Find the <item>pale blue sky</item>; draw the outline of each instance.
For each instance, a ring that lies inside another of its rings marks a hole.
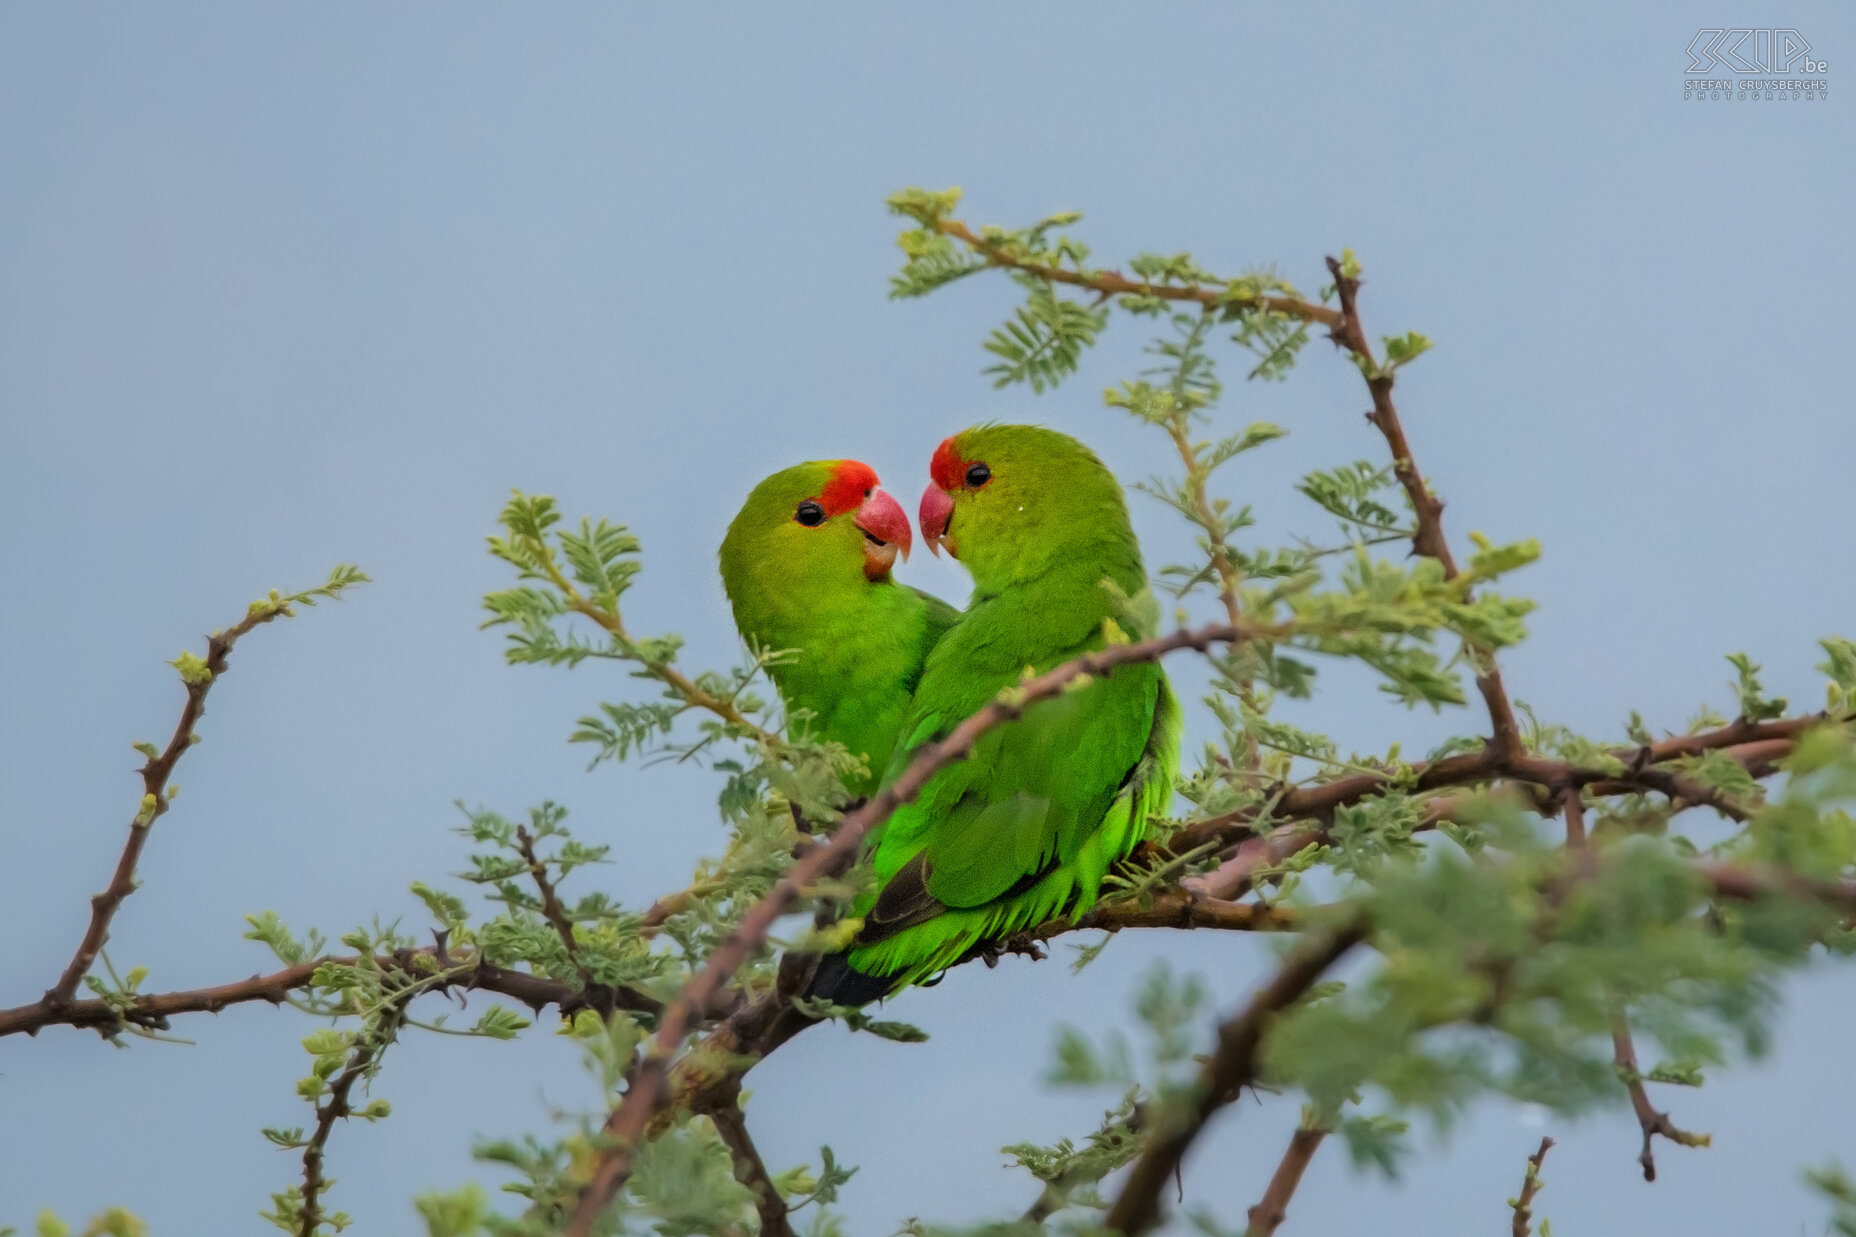
[[[1425,330],[1438,344],[1400,386],[1414,449],[1448,500],[1451,532],[1541,538],[1546,557],[1515,584],[1541,601],[1533,641],[1507,662],[1512,690],[1550,719],[1612,733],[1631,708],[1678,726],[1705,700],[1727,708],[1725,651],[1747,649],[1796,700],[1817,701],[1816,636],[1856,630],[1848,289],[1856,280],[1856,127],[1843,92],[1856,32],[1846,4],[1431,6],[1058,5],[593,7],[8,6],[0,15],[0,490],[9,659],[0,764],[10,803],[0,875],[0,1005],[34,999],[68,957],[139,792],[129,741],[166,736],[179,703],[169,659],[263,592],[357,560],[378,584],[241,646],[117,925],[112,956],[167,989],[267,968],[239,930],[253,909],[335,932],[374,913],[413,914],[406,886],[461,867],[452,799],[516,810],[550,795],[623,858],[600,877],[630,901],[673,887],[718,838],[708,778],[674,766],[586,772],[571,721],[627,680],[505,668],[476,600],[505,579],[481,543],[511,485],[632,523],[648,548],[633,621],[687,634],[692,665],[734,656],[712,551],[742,494],[772,467],[822,455],[866,458],[911,505],[937,440],[980,417],[1040,419],[1086,437],[1133,480],[1164,465],[1162,446],[1096,397],[1132,369],[1139,338],[1125,327],[1056,395],[991,391],[978,344],[1012,296],[1000,280],[901,305],[884,300],[896,229],[880,201],[902,185],[964,185],[973,219],[1013,223],[1075,207],[1099,256],[1189,248],[1222,269],[1272,262],[1307,288],[1322,283],[1321,255],[1351,244],[1368,267],[1364,309],[1376,331]],[[1019,1212],[1035,1193],[995,1149],[1089,1127],[1098,1101],[1040,1085],[1055,1024],[1113,1025],[1151,957],[1203,969],[1227,1006],[1258,976],[1264,955],[1243,939],[1128,934],[1081,978],[1054,964],[969,968],[893,1006],[935,1036],[919,1048],[819,1031],[756,1071],[753,1122],[770,1160],[795,1163],[828,1137],[861,1171],[844,1196],[856,1232]],[[243,1232],[296,1166],[256,1130],[299,1121],[300,1017],[251,1007],[178,1027],[199,1045],[110,1047],[70,1030],[0,1043],[0,1225],[127,1204],[165,1236]],[[1661,1182],[1641,1183],[1629,1114],[1560,1124],[1541,1210],[1562,1234],[1820,1231],[1799,1165],[1856,1153],[1849,972],[1791,985],[1777,1059],[1662,1098],[1713,1150],[1660,1149]],[[468,1178],[473,1137],[520,1132],[590,1095],[569,1051],[542,1028],[512,1045],[421,1039],[392,1055],[382,1085],[393,1119],[338,1134],[330,1167],[361,1234],[414,1232],[410,1194]],[[1497,1232],[1539,1130],[1505,1109],[1483,1113],[1395,1185],[1352,1174],[1335,1148],[1316,1161],[1285,1232]],[[1231,390],[1223,416],[1280,421],[1293,435],[1231,473],[1271,534],[1322,527],[1288,485],[1307,468],[1378,454],[1353,372],[1316,346],[1289,385]],[[1830,64],[1831,100],[1761,105],[1681,102],[1683,50],[1703,24],[1797,27]],[[1295,1113],[1286,1103],[1236,1109],[1195,1155],[1186,1193],[1238,1223],[1272,1168]],[[1442,732],[1374,702],[1360,677],[1336,673],[1305,716],[1363,748]],[[1150,561],[1173,559],[1181,530],[1137,499]],[[958,597],[958,569],[917,560],[906,578]]]

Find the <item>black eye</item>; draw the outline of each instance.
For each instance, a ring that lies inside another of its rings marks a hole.
[[[965,475],[965,482],[968,487],[976,489],[982,487],[991,479],[992,475],[989,466],[983,463],[976,463],[969,466]]]
[[[817,502],[809,499],[800,503],[795,514],[796,521],[805,527],[816,527],[826,519],[824,508]]]

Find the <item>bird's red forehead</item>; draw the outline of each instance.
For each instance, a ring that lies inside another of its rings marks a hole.
[[[961,457],[955,436],[947,438],[940,443],[932,457],[930,470],[931,478],[937,486],[950,493],[962,486],[967,462]]]
[[[819,498],[829,517],[857,509],[862,503],[868,491],[878,487],[878,476],[870,466],[855,460],[841,460],[835,466]]]

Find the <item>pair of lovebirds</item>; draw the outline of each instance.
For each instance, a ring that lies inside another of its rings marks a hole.
[[[753,645],[797,654],[769,669],[790,713],[807,712],[810,732],[864,758],[868,772],[846,788],[866,795],[900,774],[920,747],[941,737],[1025,676],[1132,637],[1129,603],[1148,587],[1119,482],[1081,442],[1041,426],[983,425],[947,438],[934,453],[918,516],[924,542],[957,558],[973,576],[973,594],[965,612],[890,578],[895,558],[912,544],[908,518],[868,465],[852,460],[810,462],[761,481],[731,524],[720,551],[721,572],[739,630]],[[1028,710],[1021,720],[985,733],[968,758],[941,770],[865,844],[862,861],[875,871],[875,889],[851,909],[863,921],[847,951],[822,958],[810,994],[855,1006],[931,978],[988,944],[1094,904],[1107,871],[1139,843],[1149,819],[1168,810],[1178,763],[1181,710],[1160,666],[1145,662],[1126,666]]]

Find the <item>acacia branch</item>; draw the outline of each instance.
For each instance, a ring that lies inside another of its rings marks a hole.
[[[1070,270],[1031,261],[1013,253],[1003,245],[974,233],[963,221],[944,217],[933,220],[932,226],[942,234],[960,240],[985,259],[989,265],[1024,272],[1045,281],[1083,288],[1098,293],[1101,297],[1132,296],[1195,303],[1207,309],[1230,311],[1260,309],[1332,328],[1339,327],[1341,315],[1328,307],[1287,296],[1237,295],[1229,285],[1214,287],[1197,284],[1158,284],[1130,278],[1114,270]]]
[[[795,1237],[789,1217],[789,1208],[774,1182],[750,1134],[739,1100],[739,1086],[732,1096],[718,1096],[716,1102],[702,1110],[710,1117],[734,1162],[736,1179],[753,1192],[760,1222],[759,1237]]]
[[[720,880],[696,881],[686,888],[658,898],[642,915],[639,922],[640,934],[648,938],[656,935],[670,918],[688,909],[702,898],[726,888],[726,882]]]
[[[171,1016],[192,1013],[216,1013],[235,1005],[260,1002],[281,1006],[293,993],[313,987],[314,975],[322,968],[360,965],[361,957],[322,957],[267,974],[214,986],[165,993],[133,994],[117,1002],[96,998],[73,1000],[55,1009],[41,1002],[0,1011],[0,1037],[22,1033],[35,1036],[41,1028],[62,1025],[93,1029],[109,1037],[131,1027],[149,1030],[167,1030]],[[492,992],[513,998],[537,1011],[553,1004],[571,1013],[585,997],[570,984],[533,974],[509,970],[472,957],[446,959],[454,976],[445,986]],[[396,969],[415,976],[430,975],[432,965],[443,965],[432,948],[374,958],[380,969]]]
[[[298,1237],[314,1237],[328,1218],[323,1215],[321,1196],[330,1184],[323,1171],[326,1149],[336,1121],[352,1115],[351,1095],[356,1084],[369,1075],[405,1018],[407,1005],[418,990],[415,986],[402,995],[390,999],[375,1019],[361,1028],[346,1066],[333,1080],[323,1101],[316,1107],[316,1125],[303,1151],[303,1182],[297,1229]]]
[[[593,622],[614,638],[628,655],[636,659],[648,674],[672,689],[688,707],[704,709],[766,744],[780,746],[782,742],[778,736],[762,729],[740,711],[732,699],[709,692],[666,661],[655,661],[641,656],[618,611],[601,608],[585,596],[561,570],[545,537],[540,537],[534,543],[535,559],[546,577],[567,601],[570,609]]]
[[[1446,579],[1455,579],[1460,573],[1442,529],[1443,502],[1431,490],[1417,467],[1392,397],[1395,367],[1377,362],[1357,310],[1358,277],[1347,273],[1341,261],[1329,256],[1326,260],[1341,307],[1341,320],[1330,332],[1334,341],[1353,355],[1366,381],[1374,406],[1367,418],[1381,431],[1393,458],[1394,470],[1409,499],[1417,521],[1412,543],[1415,554],[1438,560]],[[1480,662],[1477,685],[1485,701],[1492,725],[1491,746],[1507,757],[1519,756],[1525,751],[1519,727],[1493,654],[1487,649],[1473,649]]]
[[[594,977],[580,956],[573,925],[560,901],[545,864],[537,855],[532,837],[524,825],[518,824],[516,830],[517,848],[540,895],[542,914],[561,940],[568,959],[580,976],[584,985],[590,989],[595,983]]]
[[[1756,776],[1769,776],[1807,730],[1832,720],[1823,712],[1766,722],[1738,720],[1726,726],[1635,748],[1612,749],[1609,754],[1626,766],[1623,773],[1534,756],[1506,757],[1493,748],[1391,770],[1353,774],[1318,784],[1288,787],[1271,801],[1205,819],[1181,829],[1164,843],[1164,852],[1177,856],[1211,843],[1235,842],[1235,848],[1219,869],[1182,879],[1181,886],[1207,897],[1226,900],[1241,897],[1259,875],[1274,870],[1299,851],[1326,840],[1326,829],[1339,809],[1396,788],[1415,793],[1509,782],[1547,792],[1547,797],[1529,796],[1535,810],[1555,811],[1566,787],[1583,787],[1602,795],[1656,790],[1669,796],[1676,807],[1710,806],[1723,811],[1738,807],[1694,780],[1656,767],[1708,751],[1724,750]],[[1451,810],[1447,798],[1427,804],[1426,824],[1434,824]],[[1256,828],[1270,821],[1284,822],[1261,834]]]
[[[1519,1195],[1511,1201],[1513,1216],[1511,1231],[1512,1237],[1528,1237],[1531,1232],[1532,1203],[1543,1182],[1540,1175],[1546,1154],[1555,1145],[1553,1138],[1543,1136],[1538,1149],[1528,1160],[1523,1186]]]
[[[1329,1131],[1319,1128],[1300,1127],[1296,1130],[1260,1201],[1248,1210],[1246,1237],[1271,1237],[1286,1218],[1287,1208],[1311,1160]]]
[[[629,986],[612,987],[598,982],[580,954],[573,924],[559,898],[544,861],[536,853],[533,839],[524,825],[518,824],[516,830],[516,846],[540,895],[542,915],[561,939],[569,961],[581,978],[585,1002],[603,1013],[619,1008],[635,1011],[655,1012],[662,1008],[657,1000]]]
[[[358,965],[362,959],[352,955],[322,957],[272,972],[218,985],[160,993],[132,994],[117,1002],[96,998],[72,1000],[55,1009],[41,1002],[0,1010],[0,1038],[16,1034],[36,1035],[40,1029],[55,1026],[94,1029],[107,1036],[129,1028],[168,1030],[172,1016],[196,1013],[218,1013],[231,1006],[262,1002],[280,1006],[296,992],[311,988],[313,977],[320,968]],[[1024,936],[1027,942],[1083,929],[1151,928],[1272,931],[1293,929],[1298,919],[1291,909],[1202,898],[1174,886],[1156,890],[1145,905],[1133,900],[1103,903],[1077,922],[1056,921]],[[592,993],[560,980],[497,966],[468,953],[440,958],[431,947],[374,959],[377,966],[422,976],[435,964],[451,969],[458,977],[449,986],[507,996],[537,1011],[554,1005],[567,1013],[597,1005],[598,985]],[[656,1013],[663,1007],[654,999],[627,989],[612,989],[611,1005],[635,1013]],[[714,1002],[704,1016],[725,1018],[735,1011],[732,1001]]]
[[[1126,928],[1208,929],[1238,931],[1296,931],[1301,915],[1291,908],[1207,898],[1179,884],[1153,889],[1145,899],[1126,898],[1098,903],[1093,909],[1075,921],[1058,920],[1041,926],[1024,935],[1042,940],[1075,930],[1096,929],[1113,932]]]
[[[1642,1147],[1639,1158],[1645,1182],[1655,1182],[1656,1170],[1652,1146],[1654,1137],[1660,1135],[1681,1146],[1706,1147],[1711,1145],[1711,1135],[1686,1132],[1672,1123],[1667,1112],[1657,1110],[1648,1098],[1626,1014],[1621,1005],[1614,1008],[1611,1015],[1611,1026],[1617,1072],[1627,1087],[1633,1110],[1639,1122],[1642,1135]]]
[[[603,1123],[603,1139],[565,1231],[567,1237],[584,1237],[630,1175],[633,1153],[665,1100],[672,1058],[694,1027],[694,1017],[761,945],[770,929],[816,882],[849,866],[867,832],[915,797],[932,775],[969,755],[975,742],[987,731],[1020,717],[1029,705],[1061,694],[1071,682],[1085,676],[1103,676],[1122,666],[1155,661],[1169,653],[1251,638],[1254,633],[1225,624],[1213,624],[1135,643],[1110,646],[1061,665],[1005,691],[942,738],[923,746],[902,774],[861,807],[844,816],[833,836],[800,859],[709,957],[708,962],[667,1007],[645,1056],[634,1070],[624,1098]]]
[[[1133,296],[1194,303],[1209,311],[1263,310],[1327,327],[1334,342],[1352,354],[1366,379],[1374,407],[1368,417],[1385,437],[1393,458],[1394,471],[1410,499],[1415,515],[1414,552],[1438,560],[1448,580],[1460,573],[1441,527],[1443,505],[1418,471],[1392,397],[1394,367],[1382,366],[1373,353],[1357,311],[1358,277],[1347,274],[1339,259],[1326,259],[1340,304],[1339,311],[1290,296],[1237,295],[1231,285],[1161,284],[1134,280],[1114,270],[1070,270],[1024,258],[1002,241],[975,234],[962,220],[940,217],[931,221],[935,231],[963,242],[992,266],[1021,271],[1048,282],[1092,290],[1102,297]],[[1486,650],[1477,650],[1483,665],[1476,680],[1490,712],[1493,745],[1505,754],[1519,755],[1523,749],[1519,728],[1497,666]],[[1229,585],[1227,564],[1217,557],[1222,582]]]
[[[253,603],[239,622],[208,637],[205,660],[182,670],[187,697],[170,740],[162,751],[147,758],[139,771],[145,793],[131,822],[111,880],[104,890],[92,897],[90,921],[68,965],[38,1004],[52,1011],[68,1005],[108,941],[110,925],[122,902],[137,889],[136,868],[155,821],[170,809],[169,780],[182,755],[198,740],[195,728],[205,712],[205,701],[214,684],[227,671],[229,655],[237,641],[257,626],[294,614],[290,603],[273,593],[269,599]],[[340,591],[332,576],[329,596]],[[366,580],[356,572],[356,583]]]
[[[1219,1027],[1216,1050],[1204,1065],[1198,1083],[1198,1098],[1193,1110],[1170,1129],[1157,1132],[1135,1163],[1121,1191],[1103,1224],[1126,1237],[1141,1237],[1161,1220],[1163,1190],[1179,1170],[1186,1152],[1217,1111],[1237,1098],[1241,1088],[1257,1081],[1263,1037],[1272,1021],[1307,993],[1326,971],[1363,938],[1363,923],[1302,941],[1272,979],[1254,995],[1243,1011]]]

